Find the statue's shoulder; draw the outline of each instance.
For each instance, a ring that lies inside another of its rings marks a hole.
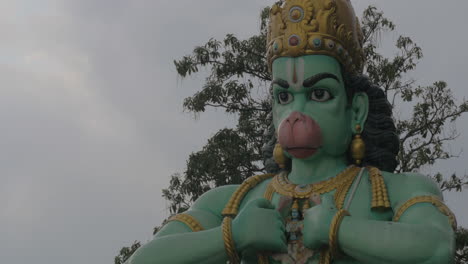
[[[248,194],[251,195],[253,190],[257,187],[265,185],[275,174],[264,174],[262,175],[257,175],[247,178],[241,185],[228,185],[212,189],[199,197],[191,208],[191,210],[198,210],[207,211],[215,215],[220,217],[223,215],[234,215],[238,213],[241,203],[248,199],[243,200]]]
[[[432,179],[422,174],[418,173],[393,173],[382,171],[382,176],[383,176],[389,192],[391,202],[394,206],[398,203],[400,203],[417,196],[424,196],[428,195],[433,196],[442,197],[441,192],[436,182]]]
[[[210,190],[205,193],[199,197],[191,207],[192,210],[200,210],[207,211],[217,216],[221,217],[221,213],[227,203],[231,197],[239,187],[241,185],[224,185],[226,186],[221,186]]]
[[[232,194],[237,189],[238,185],[225,185],[227,186],[218,187],[210,190],[201,195],[187,211],[172,216],[157,233],[155,237],[160,237],[168,235],[186,232],[195,232],[216,227],[220,225],[222,218],[221,212],[222,212],[224,205],[229,199]]]

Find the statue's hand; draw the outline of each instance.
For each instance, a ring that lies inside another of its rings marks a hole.
[[[273,205],[267,200],[263,198],[250,201],[237,217],[233,220],[232,227],[233,238],[238,252],[247,253],[246,251],[251,252],[267,251],[272,252],[287,252],[287,247],[284,224],[281,216],[279,212],[275,210]]]
[[[303,233],[304,245],[308,248],[314,250],[319,248],[324,245],[328,245],[329,240],[328,238],[331,222],[337,210],[335,206],[333,196],[329,195],[323,195],[321,203],[307,210],[304,215],[304,226]]]

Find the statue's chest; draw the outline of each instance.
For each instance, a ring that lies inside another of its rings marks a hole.
[[[316,252],[313,251],[304,246],[303,241],[303,234],[304,220],[302,216],[303,212],[298,208],[298,203],[294,203],[290,211],[289,215],[285,219],[285,233],[288,245],[288,253],[273,254],[269,257],[274,261],[281,263],[298,263],[302,264],[309,263],[312,259]]]
[[[271,198],[272,203],[275,205],[276,209],[283,217],[285,225],[285,234],[287,242],[288,252],[286,253],[275,253],[265,256],[269,261],[265,263],[297,264],[322,263],[319,258],[323,258],[322,254],[326,254],[326,251],[315,251],[305,247],[303,242],[304,218],[303,216],[305,211],[314,206],[320,203],[320,195],[314,195],[309,198],[303,199],[299,199],[278,194],[274,194]]]
[[[330,263],[323,260],[327,251],[314,251],[304,246],[303,241],[303,234],[304,220],[302,216],[304,211],[295,209],[303,207],[304,201],[292,199],[278,194],[273,194],[271,201],[283,217],[285,224],[285,233],[288,245],[288,252],[284,253],[270,254],[266,256],[269,264],[315,264]],[[371,186],[365,182],[358,188],[353,196],[348,209],[354,217],[383,221],[391,219],[392,211],[376,211],[371,209],[372,195],[369,190]],[[339,260],[335,260],[331,263],[338,264],[358,264],[360,263],[350,257],[345,257]],[[310,206],[313,207],[317,205],[313,201],[309,201]],[[334,195],[337,191],[335,190],[328,194]],[[290,206],[285,206],[286,203]],[[294,203],[300,201],[296,204]]]
[[[241,204],[246,204],[250,200],[262,197],[272,202],[276,209],[283,217],[285,225],[285,235],[287,239],[288,253],[274,253],[260,254],[258,263],[307,264],[327,264],[331,263],[338,264],[357,264],[358,262],[349,257],[333,260],[324,260],[329,253],[325,244],[323,250],[315,251],[306,248],[303,243],[304,212],[312,207],[321,204],[321,195],[333,195],[336,209],[344,209],[350,212],[353,217],[382,221],[391,221],[392,213],[388,199],[386,187],[380,172],[370,168],[369,174],[357,176],[360,170],[352,168],[344,172],[343,176],[338,175],[336,178],[318,185],[299,186],[288,183],[286,178],[278,175],[249,194]]]

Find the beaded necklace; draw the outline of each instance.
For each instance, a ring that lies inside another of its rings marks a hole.
[[[283,263],[306,263],[308,259],[314,255],[314,252],[304,246],[302,241],[303,213],[310,208],[312,202],[317,204],[319,195],[335,190],[334,198],[336,206],[339,210],[343,207],[344,201],[349,189],[361,168],[351,165],[334,177],[314,184],[295,184],[290,182],[287,176],[287,172],[284,171],[274,177],[268,186],[264,196],[271,201],[272,196],[275,192],[283,196],[292,198],[292,206],[289,215],[286,220],[286,234],[288,242],[288,254],[274,254],[272,258]],[[321,254],[321,257],[328,255],[326,252]],[[327,263],[322,261],[319,263]]]
[[[291,183],[287,177],[287,172],[284,171],[274,177],[269,184],[265,193],[265,198],[270,200],[275,192],[281,195],[293,198],[295,203],[302,202],[301,212],[311,207],[309,199],[312,195],[320,195],[332,191],[336,189],[334,197],[336,205],[339,210],[342,207],[348,191],[359,171],[358,167],[351,165],[334,177],[314,184],[297,184]]]

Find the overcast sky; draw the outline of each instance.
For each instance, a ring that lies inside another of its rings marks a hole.
[[[174,69],[173,60],[191,52],[194,46],[202,44],[212,37],[220,39],[228,32],[245,38],[257,32],[259,11],[274,1],[260,0],[145,0],[126,1],[122,0],[0,0],[0,181],[0,262],[12,264],[94,264],[111,263],[121,247],[129,245],[135,240],[146,241],[151,239],[152,228],[169,215],[160,190],[167,187],[170,174],[184,171],[186,159],[191,152],[199,150],[218,129],[234,124],[235,118],[211,111],[194,120],[192,115],[182,112],[182,100],[199,89],[203,81],[202,75],[181,80]],[[397,24],[399,33],[407,34],[422,47],[425,55],[413,76],[423,86],[438,80],[446,80],[457,98],[468,97],[468,89],[464,79],[468,76],[466,44],[468,40],[466,32],[468,1],[396,0],[389,1],[353,0],[358,15],[370,4],[378,6]],[[465,150],[458,159],[439,163],[434,168],[426,168],[424,172],[465,173],[468,159],[468,115],[456,123],[461,136],[450,146],[454,153]],[[460,224],[468,227],[468,209],[462,205],[468,198],[468,190],[463,194],[448,194],[446,199],[457,215]],[[397,34],[389,34],[384,39],[396,41]],[[383,45],[384,52],[391,54],[391,47]]]

